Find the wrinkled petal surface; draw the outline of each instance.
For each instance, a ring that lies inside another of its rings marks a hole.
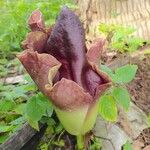
[[[40,11],[41,10],[37,10],[33,11],[28,21],[28,23],[30,27],[31,30],[34,31],[39,31],[44,29],[45,27],[45,25],[42,14]]]
[[[92,43],[89,49],[86,54],[87,60],[92,63],[96,64],[98,67],[100,64],[100,60],[102,52],[103,52],[105,41],[104,39],[98,39],[93,43]]]
[[[27,34],[26,40],[23,41],[22,44],[23,49],[30,49],[38,52],[39,53],[43,53],[43,52],[45,48],[46,42],[47,44],[48,35],[45,33],[41,31],[33,31],[35,32],[31,32]]]
[[[89,104],[93,102],[93,100],[92,96],[88,93],[86,93],[82,87],[81,87],[76,83],[70,80],[63,78],[55,84],[52,89],[49,90],[47,87],[47,92],[53,101],[56,106],[62,109],[69,109],[73,110],[75,108],[83,106],[87,104]]]
[[[62,65],[59,70],[59,73],[56,78],[55,81],[56,82],[64,78],[71,80],[75,82],[80,86],[85,89],[85,91],[90,93],[93,97],[95,95],[96,89],[100,84],[104,84],[107,83],[107,79],[101,77],[98,73],[93,70],[86,57],[86,52],[87,50],[85,44],[84,30],[83,29],[80,21],[76,15],[71,11],[68,8],[64,7],[61,12],[53,29],[52,30],[51,35],[48,40],[46,49],[45,51],[50,54],[54,56],[56,59],[60,61]],[[94,52],[96,52],[95,48],[96,47],[92,48]],[[93,53],[91,49],[89,53]],[[100,46],[102,47],[102,41]],[[94,57],[95,53],[94,54],[92,57]]]
[[[56,60],[53,56],[46,54],[38,54],[37,52],[31,51],[30,49],[25,51],[19,55],[18,56],[19,59],[36,84],[37,84],[38,87],[45,95],[46,93],[45,87],[48,83],[51,87],[52,86],[52,82],[49,80],[49,76],[54,76],[52,75],[53,74],[55,75],[58,70],[60,66],[61,65],[59,61]],[[51,71],[52,70],[53,70],[55,71]],[[54,69],[55,67],[55,70]]]
[[[73,110],[79,107],[84,106],[88,107],[96,102],[101,94],[110,86],[111,82],[107,75],[99,70],[98,66],[102,49],[105,41],[100,39],[93,44],[89,50],[87,50],[85,43],[84,31],[82,27],[81,23],[77,16],[70,10],[66,7],[64,7],[59,15],[55,25],[52,28],[46,29],[41,12],[38,10],[34,11],[30,17],[28,22],[30,27],[32,31],[27,35],[26,40],[22,41],[22,45],[25,50],[18,57],[26,69],[41,91],[46,95],[52,100],[54,105],[63,110]]]

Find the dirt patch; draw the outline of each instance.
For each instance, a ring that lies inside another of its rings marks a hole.
[[[150,150],[150,128],[145,128],[147,129],[144,129],[133,143],[133,148],[136,150]]]
[[[139,61],[136,63],[138,66],[138,71],[136,77],[128,86],[128,88],[132,97],[132,101],[141,109],[147,114],[149,114],[150,112],[150,56],[149,56],[145,58],[144,59]]]

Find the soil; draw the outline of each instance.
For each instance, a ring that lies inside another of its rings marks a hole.
[[[129,91],[132,96],[132,100],[138,107],[144,111],[147,115],[150,114],[150,56],[148,56],[141,60],[136,63],[138,66],[138,71],[136,75],[136,77],[128,86]],[[147,128],[143,130],[134,142],[142,143],[140,144],[135,144],[138,149],[141,150],[148,150],[150,145],[150,128]]]
[[[128,88],[132,97],[132,101],[141,109],[148,115],[150,112],[150,56],[145,57],[143,60],[141,60],[136,63],[138,66],[138,71],[136,77],[128,86]]]
[[[133,143],[133,149],[136,150],[150,150],[150,128],[145,128],[147,129],[144,129]]]

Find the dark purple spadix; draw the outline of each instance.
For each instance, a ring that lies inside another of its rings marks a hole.
[[[56,82],[62,78],[65,77],[63,78],[69,79],[74,81],[79,85],[81,86],[93,96],[94,96],[96,88],[99,84],[101,84],[105,83],[105,80],[100,77],[92,68],[87,62],[86,53],[87,50],[85,44],[85,40],[84,31],[81,23],[78,17],[70,10],[66,7],[64,7],[59,15],[55,25],[47,42],[46,52],[50,54],[55,57],[55,58],[61,62],[62,66],[61,66],[57,75],[57,79],[54,81]]]

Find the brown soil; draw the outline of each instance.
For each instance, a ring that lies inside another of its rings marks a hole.
[[[140,60],[136,63],[138,66],[138,70],[135,80],[134,80],[129,84],[128,88],[132,96],[132,101],[147,114],[149,114],[150,112],[150,56],[147,57],[142,60]]]
[[[133,149],[136,150],[150,150],[150,128],[145,128],[147,129],[144,129],[133,143]]]
[[[150,115],[150,56],[147,57],[142,60],[140,60],[136,63],[138,66],[138,71],[136,75],[136,77],[128,86],[128,88],[130,92],[132,97],[132,101],[141,109],[148,115],[149,113]],[[150,145],[150,128],[145,128],[147,129],[144,129],[134,142],[135,144],[135,149],[144,150],[148,150]],[[138,144],[139,143],[141,144]]]

